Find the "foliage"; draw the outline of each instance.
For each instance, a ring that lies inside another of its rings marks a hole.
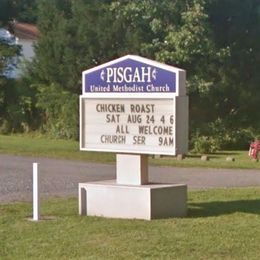
[[[8,70],[17,64],[16,63],[18,57],[20,53],[20,46],[11,43],[6,40],[0,38],[0,77],[2,78],[6,76],[7,73],[8,75]]]
[[[219,118],[215,121],[201,125],[199,129],[196,130],[191,139],[191,148],[194,148],[194,144],[198,145],[202,142],[208,140],[208,145],[216,148],[213,151],[229,149],[233,150],[234,149],[248,149],[250,142],[254,140],[257,136],[258,132],[252,128],[248,127],[249,128],[236,128],[231,120],[229,121],[225,121]],[[199,144],[194,141],[199,140]],[[199,149],[195,149],[195,151],[199,151]],[[209,153],[211,149],[208,149]]]
[[[10,0],[1,0],[0,3],[0,25],[5,24],[9,21],[11,16],[12,4]]]
[[[51,86],[44,86],[46,85],[37,86],[38,93],[36,94],[37,100],[37,108],[41,110],[41,116],[43,119],[43,123],[42,127],[43,131],[53,137],[58,138],[69,138],[78,139],[78,126],[79,122],[78,113],[78,95],[69,92],[64,90],[62,91],[56,85],[52,84]]]
[[[214,153],[220,149],[220,147],[217,140],[212,137],[208,136],[201,136],[197,135],[192,139],[193,147],[193,152],[199,154],[205,154]]]
[[[190,99],[190,125],[194,136],[194,129],[200,129],[203,135],[211,135],[204,126],[211,124],[221,118],[223,130],[227,135],[239,128],[253,128],[259,132],[260,115],[257,111],[260,101],[259,85],[260,81],[258,69],[260,62],[259,44],[257,38],[260,33],[259,28],[259,1],[208,1],[199,0],[195,1],[165,1],[158,3],[154,1],[126,1],[122,3],[118,1],[114,3],[116,16],[122,24],[128,24],[134,33],[138,33],[140,43],[139,54],[187,69],[187,83]],[[160,11],[165,15],[159,15]],[[242,35],[246,34],[248,38]]]
[[[55,85],[55,88],[77,94],[81,93],[81,71],[129,53],[143,56],[186,69],[187,73],[187,83],[190,100],[190,136],[195,137],[198,130],[200,136],[205,136],[211,140],[213,146],[220,147],[245,148],[253,135],[260,133],[260,113],[258,113],[260,101],[260,77],[258,72],[260,65],[260,49],[259,45],[260,25],[260,5],[258,0],[182,0],[142,1],[80,0],[76,1],[68,0],[13,1],[1,0],[3,9],[0,8],[0,20],[5,21],[13,17],[31,17],[35,21],[35,10],[37,2],[37,19],[40,32],[40,37],[36,45],[36,56],[30,67],[31,84],[50,86]],[[59,113],[53,113],[53,126],[55,118]],[[61,136],[74,136],[74,134],[61,134]],[[41,111],[48,108],[41,104]],[[75,102],[74,112],[78,106]],[[0,100],[3,95],[0,90]],[[47,125],[45,118],[43,124]],[[61,125],[56,127],[61,130]]]
[[[108,25],[112,23],[112,18],[107,11],[107,5],[94,0],[90,1],[64,1],[60,5],[60,1],[42,0],[39,4],[39,20],[38,25],[41,32],[42,36],[37,43],[36,48],[36,57],[34,63],[34,74],[37,80],[46,84],[55,84],[75,93],[80,93],[81,87],[81,71],[87,68],[101,63],[113,57],[113,52],[111,48],[113,44],[113,36],[109,35],[112,30]]]
[[[211,26],[213,33],[213,39],[217,47],[222,48],[225,46],[229,47],[230,57],[223,63],[221,63],[218,69],[221,73],[220,81],[218,85],[218,89],[212,95],[219,97],[218,102],[214,102],[214,107],[218,113],[219,118],[231,120],[234,128],[244,128],[253,127],[260,130],[260,113],[256,113],[260,102],[260,87],[259,89],[260,79],[258,69],[260,62],[260,48],[259,44],[260,24],[260,2],[257,0],[222,0],[224,1],[210,0],[207,9],[210,16]]]
[[[36,4],[36,0],[18,0],[20,1],[12,0],[1,0],[0,3],[0,25],[1,23],[5,25],[13,19],[15,19],[21,22],[35,23],[37,18]]]
[[[0,108],[0,133],[21,132],[27,132],[33,130],[38,127],[39,121],[37,121],[37,112],[35,106],[34,92],[28,86],[25,81],[20,80],[16,80],[3,78],[0,82],[1,97]]]

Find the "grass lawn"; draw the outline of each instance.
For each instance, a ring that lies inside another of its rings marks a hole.
[[[108,219],[93,217],[77,216],[77,202],[76,198],[68,199],[51,199],[42,203],[42,216],[53,216],[55,220],[44,220],[37,223],[26,220],[32,212],[30,203],[16,203],[5,205],[0,205],[0,259],[114,259],[240,259],[259,259],[260,251],[260,188],[245,188],[241,189],[223,189],[189,192],[189,208],[188,217],[148,221]]]
[[[49,139],[45,137],[35,137],[27,135],[12,135],[10,136],[0,135],[0,153],[28,156],[40,156],[54,158],[77,160],[106,163],[110,163],[115,161],[115,154],[109,153],[85,152],[79,151],[79,143],[75,141]],[[223,151],[212,155],[210,155],[210,161],[201,161],[200,156],[189,154],[185,160],[179,161],[174,157],[166,157],[154,159],[150,157],[150,164],[159,165],[185,167],[194,167],[233,168],[256,169],[260,169],[260,163],[252,162],[248,156],[248,151]],[[231,156],[235,158],[235,162],[226,162],[226,156]]]

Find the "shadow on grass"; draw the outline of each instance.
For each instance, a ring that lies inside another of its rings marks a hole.
[[[211,158],[220,158],[220,156],[231,156],[240,155],[240,153],[239,152],[235,152],[231,151],[233,152],[219,152],[207,154],[205,154]],[[199,158],[203,155],[201,154],[190,154],[186,157],[195,158]]]
[[[189,203],[188,216],[188,217],[192,218],[195,217],[206,217],[215,216],[226,215],[238,212],[244,213],[248,213],[260,215],[260,200],[239,200],[237,201],[218,201],[214,202],[196,203]]]
[[[208,159],[222,159],[221,156],[233,156],[240,155],[240,153],[238,152],[231,151],[229,152],[219,152],[207,154],[204,155],[206,155],[210,158]],[[200,159],[203,154],[198,154],[192,153],[185,156],[186,159]],[[166,155],[162,155],[158,158],[161,159],[172,159],[176,160],[177,158],[176,156]],[[154,156],[150,156],[150,159],[155,159],[155,157]]]
[[[222,155],[227,156],[233,156],[238,155],[241,153],[232,151],[230,152],[218,152],[210,154],[212,155],[215,156],[213,155],[218,156]]]

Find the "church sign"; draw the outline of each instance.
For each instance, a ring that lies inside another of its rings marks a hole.
[[[146,59],[138,56],[127,55],[123,57],[88,70],[83,72],[82,94],[80,98],[80,146],[81,150],[90,151],[102,151],[122,153],[147,154],[160,154],[173,155],[187,152],[188,147],[188,97],[186,96],[185,77],[185,71],[177,68]]]

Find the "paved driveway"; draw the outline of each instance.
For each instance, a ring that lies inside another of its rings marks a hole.
[[[112,179],[115,179],[115,165],[111,165],[91,163],[87,163],[75,161],[40,158],[27,157],[4,155],[0,155],[0,203],[25,200],[31,200],[32,194],[32,162],[39,162],[40,186],[42,197],[57,196],[77,196],[77,188],[79,182],[83,182]],[[260,186],[260,170],[254,170],[212,169],[190,168],[156,167],[149,167],[149,178],[151,182],[168,183],[183,183],[188,184],[188,189],[203,189],[223,187],[233,187]]]

